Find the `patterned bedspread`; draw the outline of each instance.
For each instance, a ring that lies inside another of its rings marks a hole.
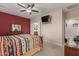
[[[40,47],[41,43],[41,40],[39,36],[37,36],[26,34],[18,34],[20,35],[16,35],[4,36],[0,36],[0,56],[19,56],[24,54],[22,53],[25,53],[29,51],[33,48]]]

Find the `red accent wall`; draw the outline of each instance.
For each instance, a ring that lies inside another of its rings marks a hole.
[[[29,35],[30,31],[30,19],[17,16],[5,13],[1,12],[0,13],[0,35],[9,34],[11,33],[11,24],[21,24],[22,26],[22,33],[28,33]]]

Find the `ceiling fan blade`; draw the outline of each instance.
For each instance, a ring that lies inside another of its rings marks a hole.
[[[25,12],[27,10],[20,10],[20,12]]]
[[[32,8],[36,5],[34,4],[32,4],[31,7]]]
[[[22,6],[20,7],[26,8],[26,7],[18,3],[16,4],[20,6]]]
[[[39,12],[40,11],[34,10],[31,11],[35,12]]]
[[[27,5],[27,8],[31,7],[29,6],[31,5]]]

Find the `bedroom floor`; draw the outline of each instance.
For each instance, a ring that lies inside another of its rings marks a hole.
[[[64,51],[63,47],[61,47],[57,45],[53,44],[53,45],[50,43],[44,42],[43,49],[39,52],[38,52],[33,56],[63,56],[64,55]]]

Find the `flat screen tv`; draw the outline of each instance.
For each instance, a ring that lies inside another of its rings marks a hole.
[[[41,17],[42,24],[43,23],[50,23],[51,22],[51,18],[50,15],[48,15]]]

